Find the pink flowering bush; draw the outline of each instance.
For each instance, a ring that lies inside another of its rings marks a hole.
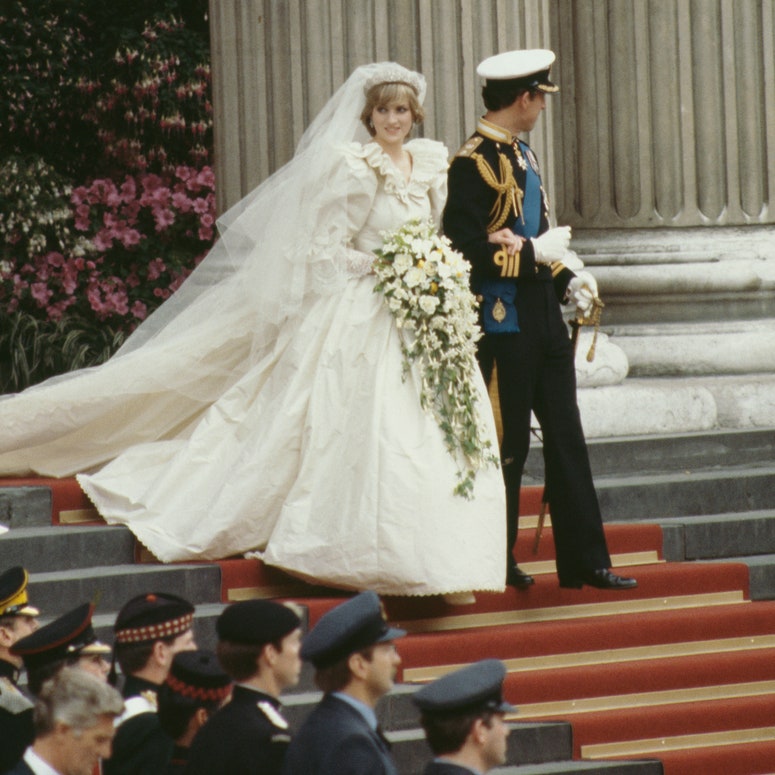
[[[180,165],[168,179],[155,174],[127,175],[120,185],[104,178],[71,190],[68,215],[73,228],[64,230],[74,238],[66,246],[61,239],[54,249],[34,251],[18,264],[6,257],[0,264],[0,297],[9,312],[24,311],[57,322],[67,311],[110,324],[115,329],[128,333],[156,307],[174,292],[213,243],[215,212],[214,177],[209,166],[201,170]],[[30,233],[29,223],[17,224],[16,239],[5,252],[12,253],[22,240],[20,235]],[[26,242],[41,245],[34,232]]]
[[[212,137],[207,0],[78,0],[38,0],[33,8],[24,0],[9,0],[0,7],[0,102],[7,108],[0,111],[0,367],[0,391],[17,390],[59,372],[104,361],[125,337],[180,285],[213,244],[215,213],[214,178],[210,164]]]

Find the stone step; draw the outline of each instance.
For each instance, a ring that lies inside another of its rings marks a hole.
[[[30,573],[42,573],[89,567],[96,561],[101,565],[124,566],[134,563],[135,537],[126,527],[82,526],[55,527],[50,526],[13,528],[0,539],[0,569],[16,564],[24,565]]]
[[[621,384],[578,389],[578,402],[587,439],[679,434],[705,431],[775,427],[775,374],[735,375],[696,377],[628,377]]]
[[[757,556],[730,557],[729,560],[735,562],[744,562],[749,568],[750,597],[754,600],[768,600],[775,599],[775,554],[762,554]]]
[[[219,567],[215,565],[180,564],[176,565],[129,565],[97,566],[75,569],[31,573],[29,586],[30,596],[44,610],[56,611],[57,615],[88,601],[96,601],[99,611],[118,611],[125,602],[139,594],[157,591],[179,595],[196,605],[220,603],[221,588]]]
[[[775,508],[763,510],[739,513],[728,513],[676,518],[672,522],[671,528],[678,528],[681,534],[682,554],[680,559],[691,560],[701,560],[724,559],[746,556],[768,555],[775,553]],[[667,561],[679,559],[668,555],[667,550],[665,554]],[[668,525],[662,520],[663,529]]]
[[[754,468],[742,467],[703,471],[683,471],[674,473],[638,476],[596,477],[595,484],[605,522],[663,520],[668,518],[775,509],[775,464]]]
[[[770,465],[775,457],[775,427],[735,430],[715,430],[665,435],[627,436],[616,438],[596,438],[588,440],[588,448],[592,470],[595,476],[610,476],[624,474],[655,474],[729,467]],[[525,483],[542,483],[544,474],[542,444],[533,442],[525,468]]]
[[[775,317],[751,321],[664,323],[606,327],[605,332],[612,337],[611,341],[624,351],[629,362],[629,377],[670,376],[682,376],[775,374]]]

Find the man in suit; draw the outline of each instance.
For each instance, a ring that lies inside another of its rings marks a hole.
[[[267,600],[250,600],[235,603],[227,607],[219,617],[216,626],[218,636],[217,655],[222,666],[236,682],[230,701],[213,715],[195,737],[190,752],[185,775],[208,775],[219,772],[235,775],[279,775],[285,753],[291,738],[289,724],[283,717],[279,698],[283,690],[298,683],[301,670],[301,619],[290,606]]]
[[[27,591],[28,573],[22,566],[16,566],[0,574],[0,739],[3,743],[0,747],[0,774],[18,761],[33,738],[32,703],[18,688],[19,673],[23,665],[22,658],[11,653],[11,647],[20,639],[33,633],[38,627],[38,610],[29,604]]]
[[[232,679],[221,667],[214,653],[199,650],[179,652],[173,659],[169,674],[158,693],[158,716],[161,729],[176,743],[165,775],[179,775],[183,773],[188,762],[190,746],[198,733],[210,717],[219,710],[231,693]]]
[[[166,679],[174,656],[183,651],[197,649],[192,630],[194,607],[189,602],[177,596],[164,593],[148,593],[137,596],[126,603],[118,613],[114,627],[114,659],[118,662],[125,677],[122,693],[125,700],[125,709],[119,721],[111,758],[104,762],[104,775],[160,775],[165,772],[173,752],[173,742],[160,727],[157,712],[157,692]]]
[[[507,759],[507,741],[509,730],[505,722],[504,714],[516,709],[502,699],[502,687],[506,672],[504,665],[498,660],[490,659],[478,662],[446,675],[416,692],[412,698],[421,713],[421,722],[435,759],[424,769],[424,775],[483,775],[491,769],[505,764]]]
[[[289,746],[283,769],[284,775],[398,775],[390,754],[390,745],[379,728],[375,711],[378,700],[392,689],[400,660],[393,642],[407,633],[403,630],[392,628],[387,624],[378,596],[373,592],[363,592],[325,613],[303,641],[302,658],[311,662],[316,670],[315,679],[325,696],[310,714]]]
[[[563,263],[570,237],[570,227],[548,228],[548,205],[535,154],[517,135],[532,129],[545,106],[546,95],[559,91],[548,75],[556,55],[547,50],[509,51],[482,61],[476,72],[487,80],[482,92],[487,112],[449,166],[448,198],[443,217],[444,232],[471,263],[471,286],[479,301],[483,336],[478,345],[478,357],[486,383],[496,365],[503,432],[501,458],[507,498],[507,532],[506,583],[518,588],[528,588],[535,580],[517,567],[514,560],[521,479],[530,444],[531,412],[535,413],[543,433],[545,470],[560,587],[580,588],[584,584],[603,589],[627,589],[637,586],[636,581],[613,574],[577,403],[574,354],[561,311],[561,303],[573,302],[581,314],[588,314],[597,295],[596,279],[587,271],[576,274]]]
[[[123,701],[119,693],[104,681],[82,670],[66,667],[42,686],[35,708],[35,739],[22,758],[7,775],[92,775],[101,759],[110,755],[111,743],[115,733],[114,720],[122,711]]]

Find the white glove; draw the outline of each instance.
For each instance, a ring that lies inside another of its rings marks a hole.
[[[584,263],[578,256],[576,252],[569,249],[561,260],[564,266],[573,272],[576,273],[580,272],[584,267]]]
[[[588,317],[592,309],[593,301],[598,295],[598,287],[595,279],[588,271],[582,271],[577,274],[569,281],[568,288],[568,299],[573,302],[584,317]]]
[[[542,264],[550,264],[556,261],[561,261],[564,257],[569,245],[571,234],[571,227],[567,226],[562,226],[549,229],[538,237],[532,238],[536,262]]]

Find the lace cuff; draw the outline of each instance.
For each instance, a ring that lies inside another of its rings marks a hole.
[[[349,247],[345,249],[345,265],[347,273],[359,278],[371,272],[373,262],[375,257],[373,253],[363,252]]]

